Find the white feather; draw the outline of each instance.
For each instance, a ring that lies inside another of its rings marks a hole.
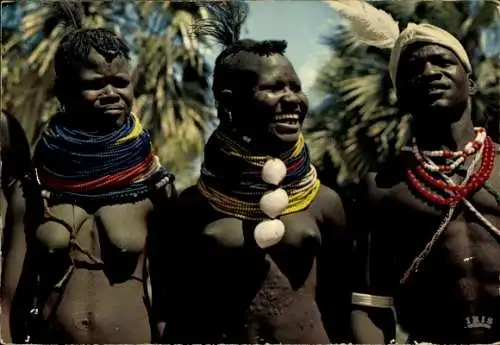
[[[498,12],[498,15],[500,15],[500,0],[490,0],[490,2],[492,2],[495,6],[496,4],[496,8]]]
[[[393,19],[391,15],[384,11],[376,8],[370,4],[364,1],[354,0],[324,0],[328,6],[336,10],[344,17],[350,21],[352,32],[357,40],[365,44],[382,48],[392,48],[400,33],[398,23]]]

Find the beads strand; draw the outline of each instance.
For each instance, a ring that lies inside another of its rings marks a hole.
[[[434,245],[446,229],[452,219],[452,218],[458,204],[452,204],[449,209],[445,217],[440,224],[439,228],[437,230],[421,252],[413,261],[410,266],[405,272],[403,276],[400,281],[400,284],[404,284],[406,282],[413,272],[417,272],[420,265],[425,259],[428,255],[432,249]],[[472,175],[474,170],[481,160],[483,152],[483,146],[474,158],[474,160],[467,170],[467,174],[466,176],[461,184],[462,186],[466,185],[469,181]]]
[[[486,142],[482,163],[479,169],[470,179],[469,183],[466,185],[451,185],[441,180],[436,179],[419,167],[416,167],[416,171],[427,184],[436,187],[445,192],[451,192],[450,197],[444,197],[424,187],[423,183],[419,181],[412,170],[408,169],[407,173],[411,183],[416,190],[427,199],[436,204],[443,205],[450,205],[457,204],[458,202],[487,181],[493,169],[494,161],[494,153],[492,149],[492,144],[491,139]]]
[[[466,144],[464,150],[456,151],[445,150],[425,151],[420,152],[415,138],[413,139],[412,146],[412,151],[416,158],[425,170],[432,172],[443,172],[447,173],[455,171],[465,160],[469,156],[475,154],[479,148],[483,145],[487,136],[484,128],[475,128],[476,136],[473,140]],[[429,164],[424,157],[451,159],[453,163],[446,165]]]
[[[489,230],[500,236],[500,231],[479,212],[466,198],[475,190],[482,186],[486,185],[493,171],[496,152],[495,144],[482,128],[476,128],[476,138],[467,144],[463,151],[454,152],[448,151],[419,151],[414,138],[411,151],[414,155],[418,164],[413,172],[411,168],[407,170],[408,177],[413,187],[428,200],[439,205],[446,205],[450,207],[445,217],[431,239],[405,272],[399,283],[404,284],[408,279],[412,272],[417,272],[420,264],[427,256],[435,243],[448,226],[459,202],[463,200],[465,204]],[[460,164],[451,163],[453,170],[457,168],[464,162],[465,158],[475,154],[474,160],[470,166],[462,183],[458,185],[444,173],[452,171],[452,169],[444,169],[430,159],[433,157],[457,158]],[[434,187],[449,196],[444,197],[426,188],[417,176],[421,177],[425,183]],[[438,173],[441,179],[434,178],[431,173]],[[475,174],[474,171],[481,161],[480,167]]]
[[[239,219],[259,221],[254,230],[254,237],[257,244],[260,248],[267,248],[279,242],[285,234],[285,225],[278,217],[303,210],[314,200],[321,186],[314,166],[310,164],[308,152],[302,134],[294,147],[276,157],[254,154],[240,141],[218,128],[207,145],[211,150],[205,150],[205,161],[202,167],[201,176],[198,182],[198,188],[201,194],[206,197],[213,208],[220,212]],[[224,159],[237,167],[235,175],[230,168],[221,171],[213,164]],[[235,178],[236,184],[228,185],[228,176],[231,181]]]

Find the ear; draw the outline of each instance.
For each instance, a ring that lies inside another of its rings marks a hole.
[[[231,122],[232,118],[231,113],[232,115],[233,106],[234,102],[233,91],[229,89],[225,89],[221,91],[219,95],[219,99],[217,100],[218,104],[218,108],[219,114],[218,114],[220,121],[226,123],[226,124]]]
[[[476,82],[472,79],[470,75],[468,77],[469,91],[469,95],[471,96],[476,94],[477,92],[477,86]]]

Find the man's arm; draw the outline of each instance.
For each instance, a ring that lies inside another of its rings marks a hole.
[[[378,228],[373,222],[375,218],[370,207],[362,207],[358,205],[353,209],[352,222],[355,238],[353,265],[353,288],[351,298],[352,307],[351,322],[355,343],[368,344],[386,344],[395,338],[396,325],[393,309],[393,291],[394,284],[393,257],[391,247],[391,238],[385,233],[386,229]]]

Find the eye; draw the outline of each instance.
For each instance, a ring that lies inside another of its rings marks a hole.
[[[129,86],[130,82],[131,81],[127,79],[122,77],[111,77],[109,81],[111,85],[117,88],[125,88]]]
[[[283,89],[285,86],[286,85],[282,82],[276,82],[274,83],[264,84],[259,87],[260,90],[274,91],[278,91]]]
[[[302,89],[300,84],[298,83],[292,83],[290,86],[291,90],[296,93],[302,92]]]
[[[440,56],[435,56],[430,59],[429,59],[432,64],[436,66],[443,67],[447,67],[453,65],[454,65],[454,61],[449,58],[446,57],[446,56],[438,55]]]
[[[439,65],[446,67],[451,65],[454,63],[450,60],[445,58],[440,58],[439,61]]]
[[[88,90],[99,90],[106,86],[105,85],[105,80],[102,78],[97,78],[99,79],[83,80],[82,81],[82,85],[83,89]]]

